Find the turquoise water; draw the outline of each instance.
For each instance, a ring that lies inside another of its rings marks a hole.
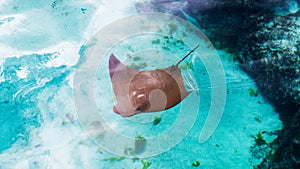
[[[75,70],[85,62],[84,52],[90,39],[106,25],[121,18],[135,13],[132,1],[113,2],[107,1],[98,2],[90,0],[86,2],[58,1],[28,1],[5,1],[0,3],[0,37],[0,87],[0,125],[1,129],[0,142],[0,168],[122,168],[144,168],[146,161],[151,163],[150,168],[191,168],[192,162],[199,161],[201,168],[250,168],[260,162],[251,155],[250,148],[254,143],[253,137],[260,131],[273,131],[281,129],[281,123],[273,109],[263,98],[260,94],[255,98],[248,93],[250,88],[256,89],[255,83],[245,74],[231,58],[231,54],[221,51],[217,51],[224,68],[227,90],[226,103],[222,118],[216,130],[210,138],[204,143],[199,143],[199,134],[204,125],[211,102],[210,85],[208,75],[200,60],[194,60],[193,72],[197,77],[200,87],[200,96],[195,93],[192,97],[199,97],[200,103],[198,114],[194,119],[195,123],[184,138],[177,144],[169,150],[157,155],[140,159],[135,159],[113,154],[93,142],[87,134],[78,118],[74,104],[73,83]],[[110,112],[105,117],[111,127],[132,137],[138,134],[148,137],[162,133],[176,121],[177,117],[178,106],[166,112],[160,112],[150,116],[142,115],[125,120],[119,116],[113,114],[109,104],[101,105],[101,98],[109,102],[114,102],[113,95],[107,89],[102,91],[103,87],[110,87],[110,83],[106,79],[97,81],[101,87],[96,89],[101,92],[98,96],[98,105],[102,113]],[[163,51],[182,56],[189,50],[183,44],[181,48],[173,48],[172,52],[158,44],[145,42],[145,44],[125,45],[120,45],[115,52],[120,55],[127,51],[135,52],[139,50],[139,45],[144,48],[148,46]],[[157,126],[153,126],[152,120],[154,115],[160,115],[162,120]],[[132,124],[142,119],[151,119],[140,124],[135,124],[136,129],[132,129]],[[108,131],[104,128],[99,128],[95,125],[97,134]],[[275,138],[265,135],[265,139],[270,142]],[[158,38],[150,37],[149,42]],[[98,71],[100,78],[103,71]],[[188,104],[194,105],[191,99]],[[194,110],[187,108],[186,112]],[[152,66],[157,66],[155,62]]]

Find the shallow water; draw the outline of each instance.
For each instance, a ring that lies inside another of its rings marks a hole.
[[[194,106],[199,104],[196,117],[183,114],[186,124],[182,123],[182,130],[188,130],[185,136],[175,145],[170,147],[167,151],[146,157],[142,156],[144,161],[109,152],[105,147],[101,146],[87,134],[104,135],[112,129],[117,132],[132,138],[139,134],[148,139],[169,131],[180,115],[181,104],[167,111],[150,114],[142,114],[125,119],[113,113],[112,108],[114,98],[110,84],[106,62],[96,62],[100,65],[95,77],[96,87],[94,93],[98,110],[110,128],[103,128],[102,124],[93,123],[91,131],[84,130],[85,125],[79,120],[74,100],[74,74],[86,60],[85,52],[89,46],[90,40],[96,33],[107,25],[123,17],[136,13],[132,1],[113,2],[89,0],[85,2],[57,1],[47,2],[23,1],[0,1],[0,61],[1,65],[0,70],[0,126],[1,130],[0,141],[0,168],[96,168],[143,168],[143,161],[152,162],[150,168],[191,168],[192,163],[199,160],[201,168],[250,168],[259,163],[251,154],[250,147],[255,144],[253,137],[260,131],[273,131],[281,129],[281,122],[270,104],[264,100],[260,94],[255,98],[248,93],[250,88],[257,89],[252,79],[245,74],[231,58],[231,54],[220,51],[216,51],[224,69],[227,90],[226,101],[222,117],[218,126],[209,139],[203,143],[199,143],[199,136],[209,112],[211,103],[211,85],[209,81],[209,75],[202,61],[194,55],[189,59],[193,64],[193,72],[198,83],[197,89],[182,103],[187,105],[182,112],[187,114],[195,110]],[[173,56],[182,57],[190,50],[185,43],[180,46],[171,46],[169,50],[160,44],[152,43],[160,37],[151,35],[128,39],[114,46],[111,51],[124,60],[128,56],[132,55],[127,64],[147,64],[148,69],[165,67],[179,59],[153,58],[142,57],[134,62],[134,58],[141,55],[138,51],[150,48],[154,51],[158,50]],[[153,125],[154,116],[160,116],[162,120],[158,125]],[[265,134],[265,139],[270,143],[274,138]],[[166,137],[166,142],[172,140],[175,136]],[[179,129],[177,133],[185,133]]]

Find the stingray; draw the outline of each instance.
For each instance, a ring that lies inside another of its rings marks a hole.
[[[111,54],[109,60],[109,71],[113,89],[117,102],[113,109],[114,112],[124,117],[129,117],[141,113],[152,112],[156,112],[166,110],[175,106],[179,103],[190,94],[185,88],[181,71],[178,67],[180,63],[199,47],[198,45],[186,55],[175,65],[166,68],[153,70],[148,70],[144,71],[131,68],[122,63],[114,54]]]

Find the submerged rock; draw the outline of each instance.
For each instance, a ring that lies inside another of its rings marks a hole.
[[[262,163],[254,167],[256,169],[293,169],[300,168],[300,123],[299,125],[300,117],[300,111],[299,109],[296,113],[282,121],[284,126],[286,126],[282,130],[277,133],[278,137],[275,141],[268,145],[268,150],[270,150],[264,159],[263,159]]]
[[[254,168],[273,169],[300,168],[300,80],[300,55],[299,51],[300,47],[300,11],[295,13],[284,16],[277,16],[273,18],[267,15],[253,16],[249,17],[244,25],[246,29],[241,35],[237,46],[238,58],[241,63],[241,68],[253,78],[254,78],[260,91],[275,107],[279,114],[283,124],[283,129],[277,133],[278,137],[274,142],[268,145],[270,151],[264,158],[261,164]]]
[[[248,73],[252,77],[256,80],[258,86],[263,94],[278,108],[283,108],[300,107],[300,55],[299,51],[300,43],[300,12],[284,16],[279,16],[266,22],[268,16],[264,16],[253,18],[252,22],[257,21],[255,27],[258,29],[243,33],[243,37],[239,39],[238,48],[237,50],[242,69]]]

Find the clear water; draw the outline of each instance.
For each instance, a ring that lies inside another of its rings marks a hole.
[[[153,162],[149,168],[191,168],[192,163],[199,160],[201,168],[249,168],[258,163],[252,156],[250,148],[254,143],[252,136],[261,131],[272,131],[281,129],[281,123],[273,109],[261,96],[253,97],[249,95],[249,88],[256,88],[255,83],[243,72],[238,67],[229,54],[222,51],[217,51],[225,72],[227,90],[226,103],[222,118],[217,128],[211,137],[203,143],[199,143],[199,135],[207,117],[211,102],[210,85],[208,75],[200,60],[194,59],[193,73],[197,75],[200,96],[195,93],[192,97],[198,97],[200,101],[198,115],[190,121],[194,123],[185,137],[177,144],[169,150],[157,155],[137,160],[130,157],[120,157],[98,146],[87,134],[78,118],[74,102],[74,73],[85,61],[85,53],[90,38],[107,25],[123,17],[136,13],[133,1],[86,1],[78,2],[57,0],[53,1],[16,1],[0,1],[0,114],[0,168],[71,168],[143,168],[143,161]],[[153,114],[143,114],[126,119],[112,113],[111,107],[114,100],[110,86],[109,79],[99,80],[95,79],[96,87],[95,94],[98,107],[111,128],[128,136],[135,137],[138,133],[146,138],[158,135],[168,130],[177,119],[179,106],[165,112],[160,112]],[[159,37],[149,36],[149,41],[145,40],[145,44],[132,45],[135,39],[116,46],[112,51],[121,57],[125,57],[124,53],[136,56],[141,54],[135,54],[139,47],[145,48],[150,47],[178,56],[183,56],[189,49],[183,44],[182,49],[173,51],[161,50],[160,44],[146,43]],[[164,67],[173,61],[164,60],[158,63],[154,60],[148,62],[150,68]],[[97,72],[96,77],[108,75],[104,64]],[[99,128],[95,122],[93,131],[97,134],[106,133],[106,128]],[[153,118],[159,114],[163,120],[157,126],[153,126]],[[185,112],[193,111],[193,98],[185,100],[190,106]],[[274,138],[265,136],[267,141],[271,142]]]

